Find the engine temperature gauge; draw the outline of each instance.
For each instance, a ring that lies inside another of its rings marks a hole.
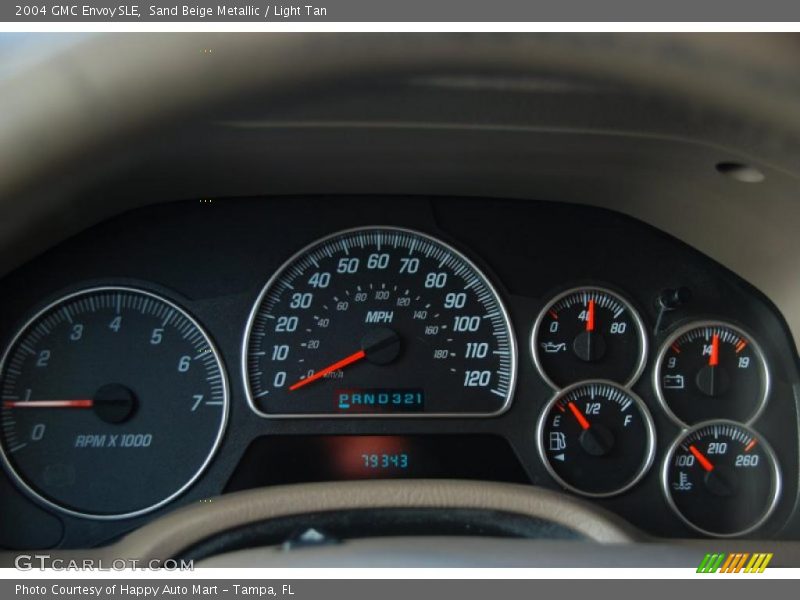
[[[617,294],[602,288],[591,287],[567,290],[549,302],[537,319],[531,337],[532,355],[541,375],[551,387],[558,389],[579,381],[594,379],[606,379],[628,386],[634,383],[644,369],[647,340],[641,319],[631,305]]]
[[[742,535],[756,529],[767,520],[777,504],[780,492],[780,474],[775,456],[767,442],[753,430],[735,422],[726,420],[703,422],[683,433],[675,442],[665,458],[662,475],[663,486],[668,502],[685,522],[702,533],[723,537]]]
[[[540,454],[549,473],[567,489],[591,497],[603,497],[618,494],[632,487],[646,472],[652,463],[654,454],[654,429],[651,417],[643,402],[634,394],[610,382],[598,380],[578,383],[563,390],[548,403],[539,419],[537,430],[537,441]]]
[[[763,410],[769,392],[769,374],[763,353],[750,335],[739,328],[726,323],[709,321],[692,323],[677,330],[667,339],[658,355],[654,372],[656,393],[669,415],[680,425],[690,425],[710,419],[725,418],[741,422],[752,422]]]

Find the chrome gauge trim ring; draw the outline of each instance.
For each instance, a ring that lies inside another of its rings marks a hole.
[[[544,381],[554,390],[558,391],[565,388],[561,388],[550,379],[542,365],[536,342],[541,325],[546,315],[553,305],[569,295],[582,291],[589,290],[607,294],[619,300],[631,315],[637,329],[640,346],[640,356],[633,373],[626,382],[611,382],[626,388],[629,388],[635,384],[641,376],[646,366],[648,351],[648,339],[643,320],[638,312],[627,298],[618,292],[605,287],[590,285],[582,285],[565,290],[548,300],[537,316],[532,329],[529,341],[529,348],[537,371]]]
[[[693,321],[685,324],[672,331],[662,344],[657,354],[652,373],[652,384],[659,403],[668,417],[677,425],[684,429],[693,428],[692,424],[686,423],[673,412],[663,393],[660,378],[661,368],[667,352],[671,345],[684,334],[694,329],[706,327],[719,327],[728,328],[736,332],[746,339],[758,360],[762,376],[762,382],[759,401],[755,410],[749,418],[741,422],[745,425],[752,425],[761,415],[767,406],[771,384],[771,376],[768,364],[760,345],[748,331],[739,326],[727,321],[708,319]],[[721,417],[704,421],[715,420],[730,420],[721,415]]]
[[[688,526],[699,533],[716,538],[730,538],[744,536],[760,528],[772,515],[777,507],[783,487],[781,471],[774,451],[769,443],[758,431],[743,423],[727,419],[714,419],[704,421],[681,431],[670,445],[662,463],[661,472],[661,489],[667,503],[671,510]],[[760,445],[770,458],[773,474],[773,481],[772,496],[770,504],[762,517],[750,526],[742,530],[723,534],[705,530],[685,517],[675,503],[669,489],[669,466],[681,441],[696,431],[713,424],[723,424],[735,426],[749,432],[758,439]]]
[[[24,493],[42,505],[67,515],[94,520],[109,521],[133,518],[152,512],[168,504],[179,497],[191,487],[205,471],[218,451],[225,433],[229,416],[230,401],[228,381],[224,363],[217,348],[204,328],[189,312],[174,302],[161,295],[144,289],[131,286],[118,286],[111,285],[85,288],[59,297],[38,311],[23,324],[7,345],[0,361],[0,381],[2,381],[5,365],[10,353],[19,340],[38,319],[60,305],[81,296],[107,292],[118,292],[145,295],[174,309],[189,321],[203,337],[212,352],[219,367],[223,391],[223,413],[217,435],[207,457],[190,479],[177,490],[159,502],[135,511],[115,514],[98,514],[74,510],[59,504],[41,494],[28,484],[17,471],[6,454],[5,444],[0,443],[0,456],[4,467],[11,478]]]
[[[603,498],[612,497],[624,493],[636,485],[647,473],[654,462],[656,451],[656,432],[652,417],[644,401],[636,393],[614,381],[598,379],[592,379],[574,383],[556,392],[543,408],[537,420],[536,433],[536,445],[540,459],[551,476],[559,485],[572,492],[588,498]],[[624,486],[606,493],[592,493],[583,491],[566,482],[556,473],[547,457],[544,445],[543,435],[546,420],[554,404],[561,398],[577,388],[592,384],[611,386],[623,390],[637,405],[644,419],[648,438],[647,450],[645,459],[635,477]]]
[[[446,242],[429,234],[413,229],[388,225],[370,225],[341,230],[319,238],[306,245],[285,260],[263,286],[250,310],[241,346],[241,358],[240,365],[247,403],[252,411],[260,417],[268,419],[387,419],[462,418],[484,418],[498,416],[508,411],[513,401],[517,378],[517,346],[515,333],[506,306],[496,288],[483,271],[471,260],[461,252]],[[505,327],[509,334],[510,358],[510,380],[508,392],[503,404],[498,410],[490,413],[451,413],[339,414],[335,413],[307,414],[277,414],[267,413],[259,409],[255,403],[248,373],[248,346],[255,320],[266,295],[291,265],[313,249],[339,237],[349,236],[355,233],[375,230],[398,232],[420,237],[434,244],[445,248],[475,272],[481,279],[491,293],[502,315]]]

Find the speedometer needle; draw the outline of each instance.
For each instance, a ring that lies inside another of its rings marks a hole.
[[[313,382],[332,372],[343,368],[349,365],[359,361],[366,357],[366,353],[363,349],[344,358],[305,378],[298,381],[289,387],[289,391],[293,391]]]
[[[94,404],[93,399],[77,399],[75,400],[41,400],[19,401],[3,401],[3,408],[92,408]]]

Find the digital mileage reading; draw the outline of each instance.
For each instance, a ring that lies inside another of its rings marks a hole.
[[[379,479],[463,479],[517,483],[531,483],[510,444],[503,437],[490,435],[430,435],[328,435],[324,436],[304,435],[266,435],[256,439],[249,446],[228,482],[226,492],[298,483]]]
[[[405,453],[396,454],[398,453],[389,454],[383,453],[370,453],[361,455],[364,468],[371,470],[392,470],[399,469],[404,470],[409,468],[409,455]]]
[[[316,242],[293,257],[268,281],[256,302],[249,321],[244,342],[243,367],[250,406],[261,416],[391,416],[494,415],[505,411],[511,402],[516,372],[516,350],[508,316],[495,289],[473,263],[450,246],[421,233],[389,227],[371,227],[342,232]]]

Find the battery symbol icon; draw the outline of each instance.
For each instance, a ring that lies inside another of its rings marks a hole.
[[[665,375],[663,378],[663,387],[666,389],[684,389],[684,375]]]

